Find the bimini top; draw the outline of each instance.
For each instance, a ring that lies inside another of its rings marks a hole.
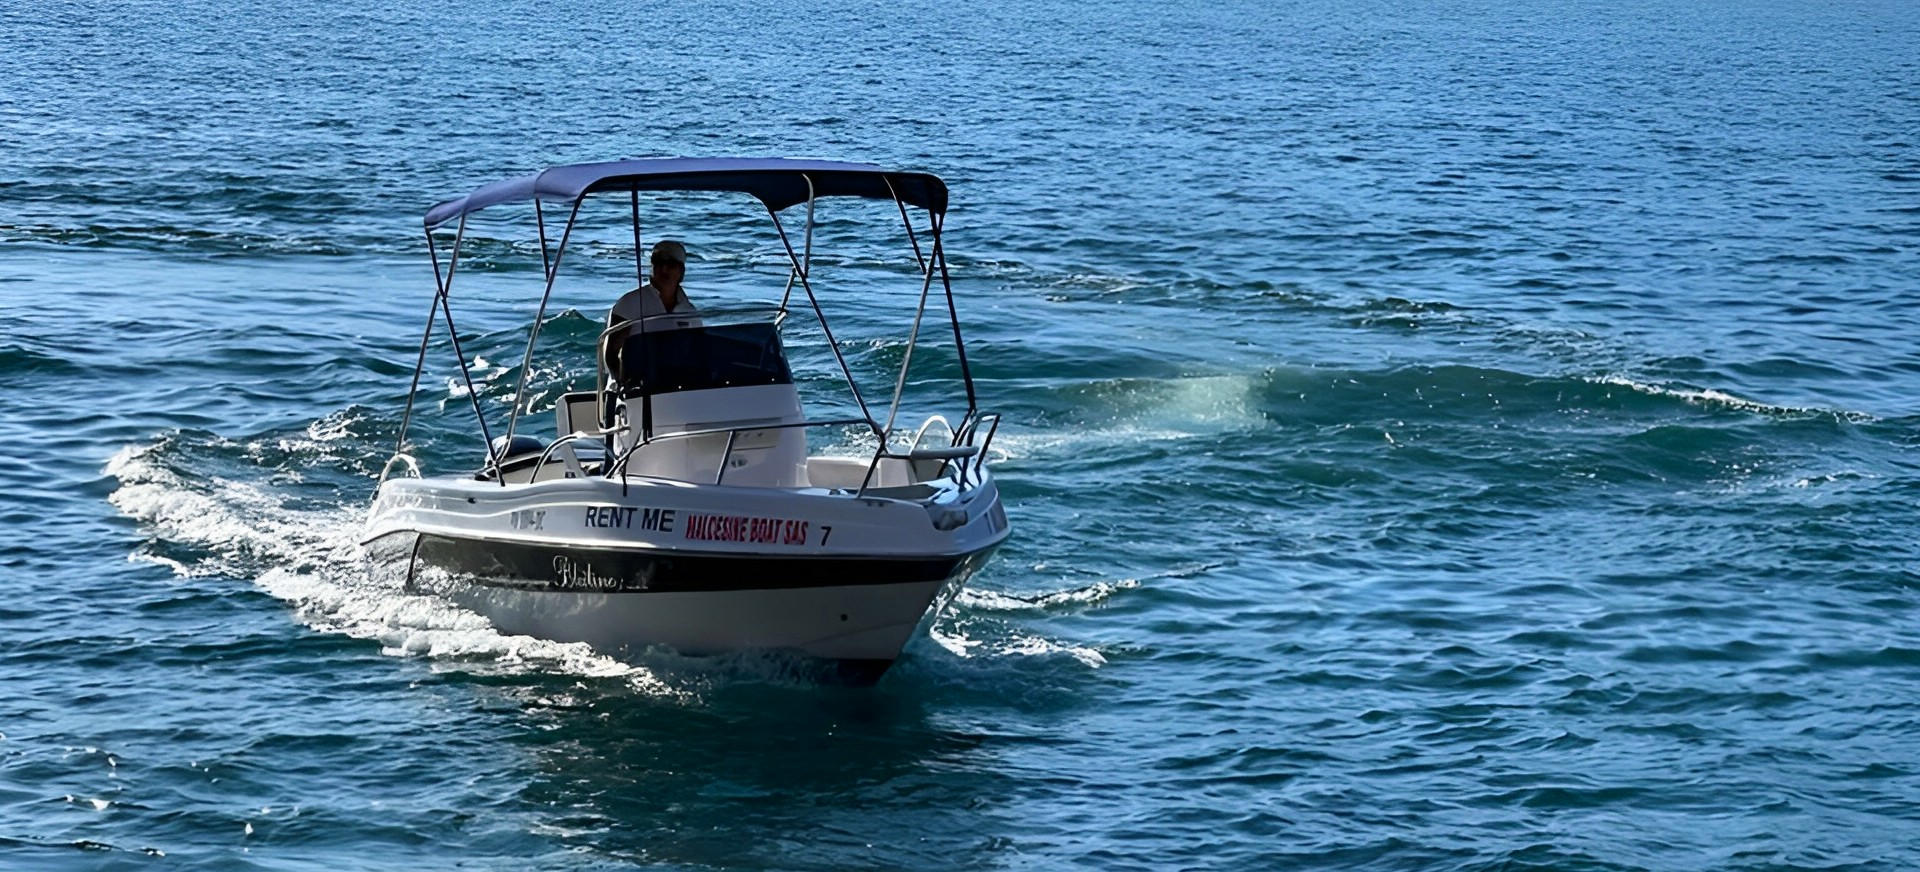
[[[898,201],[943,215],[948,205],[948,189],[938,177],[925,173],[891,171],[875,165],[830,161],[775,158],[653,158],[558,166],[528,176],[497,182],[433,207],[424,218],[429,229],[492,205],[533,200],[572,202],[589,193],[608,191],[726,191],[750,194],[775,211],[808,201],[810,191],[814,197],[851,196]]]

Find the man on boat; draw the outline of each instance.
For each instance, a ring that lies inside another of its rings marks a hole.
[[[683,244],[674,240],[663,240],[654,246],[651,253],[651,269],[648,283],[623,295],[611,309],[608,318],[609,328],[626,321],[651,318],[663,315],[695,315],[697,311],[685,295],[683,285],[686,268],[686,252]],[[684,326],[697,326],[696,319],[660,319],[642,326],[642,332]]]
[[[610,310],[608,317],[609,339],[601,366],[617,384],[625,381],[623,354],[627,340],[635,331],[631,328],[612,330],[624,324],[637,324],[640,334],[702,326],[697,310],[685,295],[683,284],[686,267],[686,251],[683,244],[674,240],[662,240],[652,248],[650,276],[647,283],[623,295]]]

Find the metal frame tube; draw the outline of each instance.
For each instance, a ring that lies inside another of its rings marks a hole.
[[[439,303],[456,357],[485,441],[488,467],[495,465],[490,433],[472,376],[452,318],[449,301],[451,284],[456,273],[467,220],[466,215],[461,215],[446,274],[439,293]]]
[[[807,182],[809,190],[807,219],[804,231],[804,257],[798,262],[792,262],[791,245],[787,245],[792,266],[782,297],[779,309],[783,313],[787,310],[795,280],[805,281],[811,265],[811,250],[815,219],[815,200],[813,183],[811,177],[803,174],[802,178]],[[781,227],[776,214],[774,218],[776,229]],[[782,240],[786,244],[784,230],[781,230]]]
[[[533,202],[536,220],[536,229],[542,257],[543,267],[543,274],[552,275],[554,267],[549,260],[547,246],[547,238],[545,233],[544,214],[540,200],[536,198]]]
[[[884,450],[884,432],[879,429],[842,353],[813,291],[806,273],[778,215],[772,208],[768,207],[767,211],[775,226],[792,265],[799,274],[801,286],[805,292],[828,341],[829,347],[848,382],[850,388],[870,429],[881,438]]]
[[[900,198],[893,185],[891,178],[883,177],[893,201],[898,209],[919,269],[924,273],[928,272],[927,261],[920,248],[917,237],[904,203]]]
[[[405,439],[409,428],[418,388],[424,369],[424,363],[432,332],[438,316],[438,299],[443,293],[441,272],[431,227],[424,230],[435,275],[435,298],[429,307],[429,316],[424,328],[412,381],[408,391],[402,419],[396,439],[395,454],[405,454]]]
[[[635,264],[638,287],[644,287],[647,282],[645,267],[651,265],[646,262],[645,254],[642,244],[641,229],[638,205],[638,185],[630,190],[631,198],[631,213],[632,229],[635,251]]]
[[[510,413],[509,423],[505,436],[510,446],[525,397],[525,391],[532,358],[544,317],[557,277],[557,272],[577,221],[581,203],[576,199],[562,237],[550,263],[546,263],[544,240],[542,246],[544,267],[546,274],[545,290],[529,333],[529,337]],[[503,487],[506,483],[502,475],[501,480]],[[488,449],[491,456],[491,441]]]
[[[923,270],[923,286],[896,383],[896,387],[884,432],[890,435],[902,402],[904,386],[917,344],[918,334],[923,322],[927,300],[930,294],[932,275],[930,271]]]
[[[946,299],[956,345],[956,349],[967,397],[968,417],[973,416],[977,410],[976,394],[959,322],[942,235],[943,217],[929,210],[931,231],[933,236],[932,261],[938,268],[945,291]]]

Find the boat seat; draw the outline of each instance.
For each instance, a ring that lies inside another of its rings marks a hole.
[[[563,394],[555,404],[556,438],[562,438],[575,432],[590,432],[599,429],[598,394],[592,391],[580,391]],[[599,438],[583,437],[561,445],[551,454],[565,466],[566,477],[580,478],[586,475],[577,447],[584,445],[597,446],[604,454],[604,444]]]
[[[592,391],[579,391],[563,394],[555,404],[556,430],[556,437],[563,437],[577,431],[591,431],[599,429],[601,419],[597,413],[597,393]]]
[[[872,477],[867,477],[872,457],[812,456],[805,463],[810,486],[843,489],[860,489],[864,481],[868,488],[887,488],[908,486],[932,476],[904,459],[892,457],[882,458],[877,465],[872,466]]]

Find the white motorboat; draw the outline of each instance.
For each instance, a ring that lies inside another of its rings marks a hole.
[[[563,166],[488,186],[433,207],[424,218],[437,284],[394,457],[385,466],[362,540],[375,569],[414,589],[442,594],[486,616],[503,632],[584,643],[618,657],[660,646],[693,655],[763,649],[796,651],[831,663],[837,676],[856,682],[876,680],[1008,535],[1008,522],[985,456],[1000,419],[977,408],[942,241],[948,189],[936,176],[859,164],[808,160],[675,158]],[[585,204],[608,200],[632,217],[635,261],[639,261],[642,192],[732,192],[759,199],[777,231],[791,271],[775,305],[759,311],[702,308],[697,318],[661,316],[611,327],[600,335],[598,388],[562,395],[549,411],[530,402],[527,376],[560,266]],[[815,201],[830,197],[867,197],[896,203],[917,266],[918,301],[886,418],[870,411],[809,281]],[[452,320],[451,291],[469,216],[482,208],[532,203],[546,283],[503,434],[484,410]],[[437,320],[446,328],[482,430],[476,466],[455,474],[423,475],[406,435]],[[818,323],[858,414],[825,420],[807,417],[782,342],[782,329],[801,298]],[[952,419],[937,415],[911,426],[895,426],[930,300],[959,371]],[[806,206],[806,236],[798,251],[780,218],[783,210]],[[568,209],[566,229],[550,249],[543,203]],[[810,450],[807,433],[840,438],[834,450]],[[455,237],[444,265],[436,240],[451,224]]]

